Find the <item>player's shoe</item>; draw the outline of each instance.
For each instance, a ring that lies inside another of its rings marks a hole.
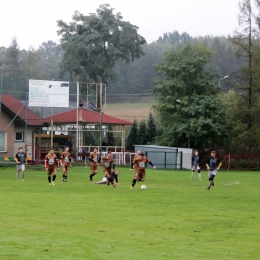
[[[50,184],[55,185],[55,183],[53,182]]]
[[[67,182],[67,179],[64,179],[64,182]]]
[[[210,185],[214,186],[214,182]]]
[[[207,190],[210,190],[210,186],[209,187],[208,185]]]
[[[53,184],[49,183],[50,186]]]
[[[202,179],[198,180],[202,182]]]
[[[24,181],[24,179],[21,180]]]
[[[135,187],[131,186],[130,189],[133,189]]]

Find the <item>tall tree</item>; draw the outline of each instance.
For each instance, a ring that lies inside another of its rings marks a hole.
[[[7,48],[5,56],[4,65],[3,63],[4,69],[3,67],[4,75],[5,77],[13,79],[19,78],[21,75],[21,62],[20,51],[17,40],[14,36],[12,39],[11,45]]]
[[[64,51],[64,56],[61,65],[61,73],[68,71],[71,75],[78,76],[85,73],[87,81],[92,80],[95,82],[100,82],[107,83],[115,79],[114,67],[117,60],[123,60],[126,62],[130,62],[144,54],[141,46],[146,43],[145,39],[137,33],[138,27],[131,24],[131,23],[123,21],[120,13],[114,14],[112,8],[107,4],[103,5],[100,5],[97,10],[97,14],[90,14],[87,16],[75,11],[73,18],[74,21],[69,24],[67,24],[61,20],[57,22],[60,29],[58,33],[61,37],[61,46]]]
[[[108,126],[107,139],[108,146],[115,146],[116,144],[115,138],[114,136],[114,132],[112,132],[113,128],[112,126]]]
[[[6,49],[5,47],[0,47],[0,75],[3,75],[3,66],[5,57]]]
[[[48,41],[42,43],[39,48],[39,52],[41,57],[41,65],[46,75],[46,78],[50,80],[53,79],[57,80],[60,79],[60,63],[62,59],[61,46],[56,43],[52,41]]]
[[[93,133],[94,132],[90,132],[88,131],[84,133],[84,145],[87,146],[93,146],[97,145],[97,137],[96,139]]]
[[[35,50],[34,48],[30,47],[22,61],[22,71],[24,76],[27,77],[31,79],[37,79],[42,80],[46,79],[46,74],[44,73],[43,68],[41,65],[41,58],[39,50]]]
[[[260,6],[259,1],[242,0],[239,4],[240,12],[238,22],[239,20],[240,31],[236,31],[234,35],[231,39],[232,42],[236,48],[236,57],[244,62],[243,66],[232,75],[232,80],[233,86],[238,94],[241,96],[240,105],[243,109],[240,110],[237,120],[248,127],[244,131],[239,133],[236,139],[239,139],[241,144],[245,143],[249,149],[260,146],[260,141],[256,137],[260,135],[258,128],[260,117],[259,111],[260,105],[259,99],[260,89],[259,80],[260,82],[260,60],[259,62],[260,47],[258,38],[259,28],[255,28],[255,22],[257,21],[255,11],[255,7],[254,2],[258,7]]]
[[[138,144],[143,145],[147,144],[147,128],[146,124],[144,120],[143,119],[140,123],[138,130],[137,137],[138,135],[137,139],[138,137]]]
[[[167,145],[178,145],[187,146],[191,140],[191,146],[202,146],[212,142],[219,142],[225,133],[224,124],[224,112],[221,101],[218,97],[218,82],[219,76],[214,71],[214,69],[205,67],[210,61],[213,54],[211,50],[200,45],[195,45],[188,44],[174,51],[170,51],[166,53],[163,59],[164,63],[156,64],[155,66],[158,76],[154,82],[153,89],[159,104],[155,107],[159,114],[163,128],[163,134],[158,139],[160,144]]]
[[[153,144],[155,140],[155,138],[157,134],[156,126],[154,118],[151,112],[150,111],[149,116],[147,123],[147,142],[151,144]]]
[[[138,144],[138,129],[136,120],[135,119],[130,129],[130,131],[126,139],[126,149],[129,150],[134,150],[134,145]]]

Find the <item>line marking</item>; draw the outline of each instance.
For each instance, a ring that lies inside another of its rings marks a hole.
[[[234,182],[229,184],[223,184],[226,185],[235,185],[241,183],[237,181],[238,182]]]

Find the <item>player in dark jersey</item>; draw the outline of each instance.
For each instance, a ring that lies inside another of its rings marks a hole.
[[[194,156],[192,156],[192,161],[191,159],[192,168],[191,179],[193,182],[194,178],[194,173],[196,169],[198,172],[199,181],[202,181],[201,176],[200,168],[199,163],[199,154],[198,150],[196,150]]]
[[[64,152],[62,152],[60,159],[60,165],[62,166],[63,170],[63,182],[67,182],[68,169],[68,165],[71,169],[72,166],[71,161],[71,155],[69,151],[70,148],[67,146],[66,145]]]
[[[222,163],[219,158],[216,157],[216,152],[212,150],[211,155],[207,160],[206,166],[207,166],[209,182],[209,185],[207,189],[208,190],[212,187],[210,186],[214,186],[214,179],[217,173],[217,172],[222,164]]]
[[[107,176],[104,176],[101,181],[97,182],[92,183],[94,184],[108,184],[109,180],[108,180]],[[119,171],[115,171],[114,173],[115,181],[116,179],[116,184],[119,184],[118,181],[117,177],[119,173]]]
[[[22,181],[24,181],[25,169],[25,165],[27,165],[27,162],[26,153],[23,152],[23,148],[21,147],[19,147],[19,151],[15,156],[15,158],[14,158],[17,164],[17,169],[16,178],[18,182],[19,180],[19,174],[21,170],[22,172]]]
[[[57,169],[59,169],[59,162],[57,158],[57,156],[54,152],[54,149],[52,148],[51,147],[49,152],[45,157],[45,168],[47,172],[49,185],[55,185],[54,180],[55,182],[56,177]],[[53,173],[53,178],[51,182],[51,176]]]

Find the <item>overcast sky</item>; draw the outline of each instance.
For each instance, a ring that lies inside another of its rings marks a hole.
[[[9,0],[5,1],[1,1],[0,26],[0,46],[10,47],[12,38],[16,36],[20,49],[27,49],[31,46],[37,48],[44,42],[51,40],[58,43],[59,39],[57,35],[57,20],[62,20],[66,22],[71,22],[74,11],[78,11],[83,14],[96,13],[96,9],[102,4],[109,3],[115,12],[120,12],[124,21],[129,21],[130,23],[139,27],[138,33],[144,37],[148,43],[156,40],[166,32],[172,32],[176,29],[179,33],[186,32],[192,36],[200,36],[211,35],[215,36],[232,35],[234,31],[238,28],[237,18],[238,14],[238,0],[144,0],[134,0],[130,1],[122,0],[75,0],[71,1],[59,0],[47,0],[43,1],[29,0]]]

